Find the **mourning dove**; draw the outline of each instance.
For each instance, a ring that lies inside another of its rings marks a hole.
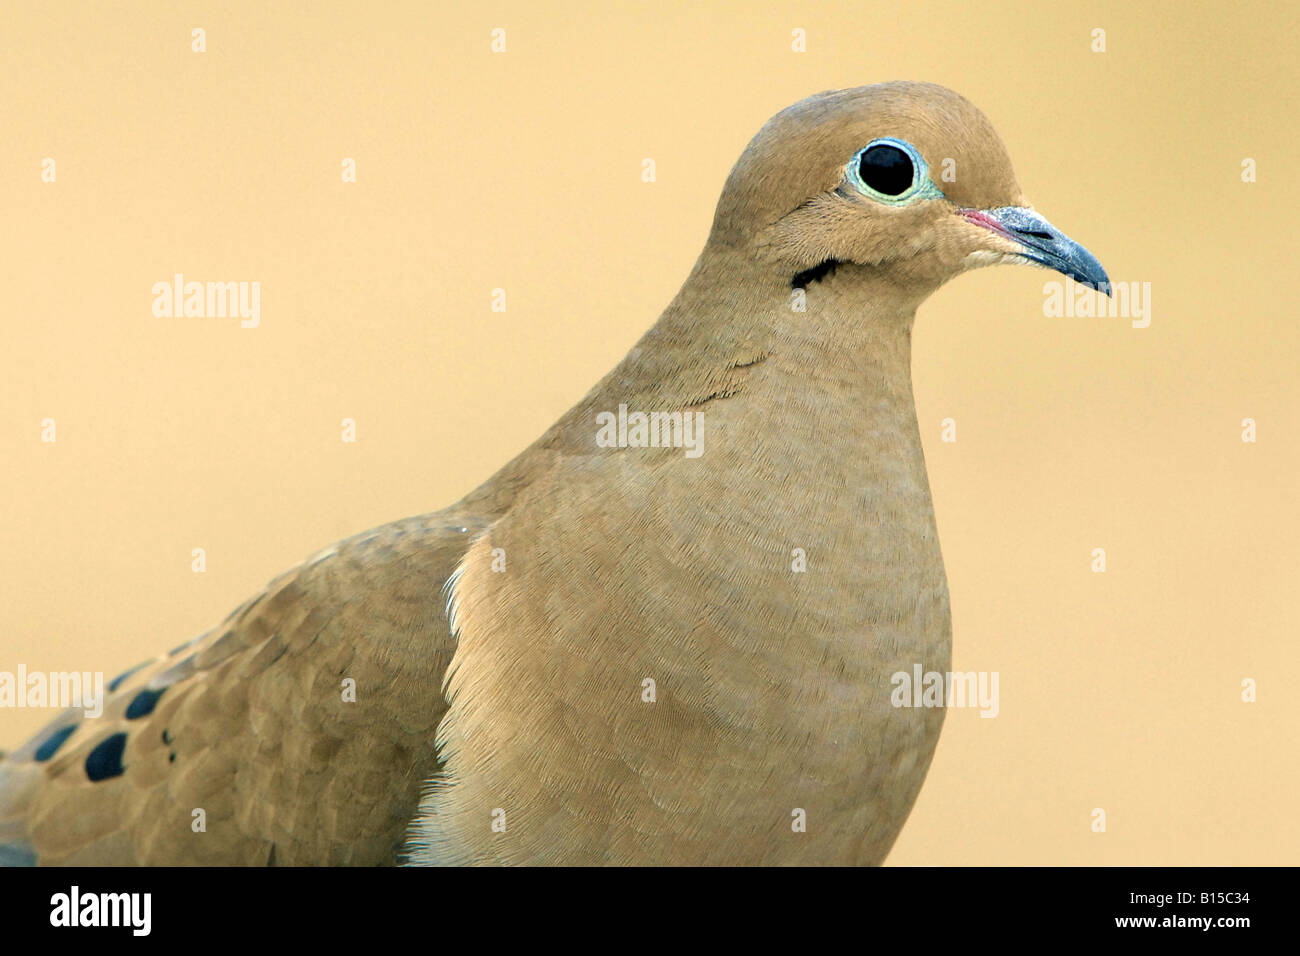
[[[944,282],[971,268],[999,262],[1037,263],[1099,287],[1108,281],[1096,259],[1027,206],[993,125],[963,97],[934,84],[890,83],[814,95],[776,114],[750,142],[726,181],[707,244],[680,292],[627,357],[535,443],[459,504],[349,538],[289,571],[203,636],[114,680],[101,718],[66,712],[0,764],[0,860],[49,864],[877,864],[885,858],[917,796],[940,734],[944,709],[892,706],[892,674],[950,670],[950,608],[909,375],[914,310]]]

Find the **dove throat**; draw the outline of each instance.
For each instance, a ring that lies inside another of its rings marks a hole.
[[[882,280],[865,267],[844,263],[807,287],[804,312],[791,309],[790,276],[746,258],[704,252],[685,285],[657,322],[610,373],[491,484],[513,498],[520,476],[564,469],[590,483],[618,488],[641,513],[632,533],[663,524],[691,532],[678,557],[710,561],[719,570],[787,598],[786,615],[815,619],[833,643],[849,633],[863,654],[882,644],[928,655],[948,645],[947,589],[912,389],[911,336],[916,307],[924,297]],[[698,455],[688,455],[668,441],[646,446],[600,447],[599,418],[620,412],[697,415]],[[791,571],[797,550],[806,556],[807,572]]]

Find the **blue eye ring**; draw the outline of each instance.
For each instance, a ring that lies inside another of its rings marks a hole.
[[[846,168],[846,177],[856,190],[874,201],[893,206],[900,206],[923,200],[945,198],[942,192],[930,178],[928,165],[916,147],[906,141],[892,137],[882,137],[873,140],[853,154]],[[861,173],[861,159],[868,151],[879,146],[891,147],[905,154],[912,164],[912,181],[908,187],[896,195],[887,194],[871,187],[863,179]]]

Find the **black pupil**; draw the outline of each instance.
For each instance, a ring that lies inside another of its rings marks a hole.
[[[861,156],[859,166],[859,175],[865,184],[884,195],[895,196],[902,194],[913,184],[913,164],[906,152],[894,146],[882,144],[868,148]]]

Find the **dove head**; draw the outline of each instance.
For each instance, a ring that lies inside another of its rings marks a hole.
[[[1018,186],[1007,151],[988,119],[964,97],[934,84],[897,82],[816,94],[778,113],[754,137],[730,174],[717,209],[710,244],[736,250],[795,287],[803,287],[841,269],[900,291],[907,298],[923,298],[944,282],[970,268],[1002,262],[1037,264],[1108,291],[1108,277],[1095,257],[1030,208]]]

